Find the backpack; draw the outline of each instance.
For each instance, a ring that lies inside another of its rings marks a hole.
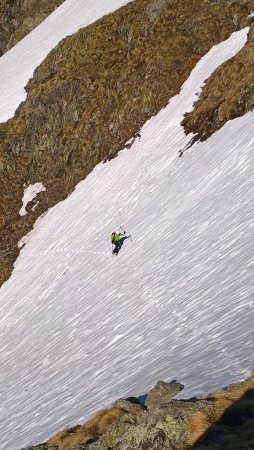
[[[114,231],[111,235],[111,241],[112,243],[116,241],[116,235]]]

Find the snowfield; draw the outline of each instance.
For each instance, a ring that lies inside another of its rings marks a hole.
[[[186,385],[181,397],[205,393],[247,376],[254,363],[254,343],[253,240],[254,236],[253,175],[254,112],[227,124],[204,143],[197,143],[179,159],[178,153],[189,141],[180,125],[183,114],[191,109],[202,84],[218,65],[235,54],[245,44],[247,32],[246,28],[214,48],[200,61],[178,95],[155,117],[142,127],[140,143],[137,139],[130,150],[123,150],[117,158],[105,164],[99,164],[65,201],[61,202],[38,220],[18,258],[12,276],[0,289],[1,394],[0,413],[0,449],[17,450],[30,444],[41,442],[58,429],[86,419],[97,409],[109,404],[119,397],[144,394],[160,379],[168,381],[176,378]],[[111,256],[110,234],[121,225],[132,232],[133,241],[126,240],[118,257]]]

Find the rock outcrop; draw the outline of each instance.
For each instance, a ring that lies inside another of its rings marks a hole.
[[[64,441],[59,441],[58,445],[52,445],[51,443],[38,445],[34,447],[29,447],[22,450],[62,450],[66,448],[73,450],[106,450],[110,449],[121,450],[133,450],[137,449],[154,450],[171,450],[177,448],[187,440],[188,434],[188,420],[193,412],[209,406],[211,400],[200,400],[190,401],[172,400],[171,397],[182,389],[184,385],[167,383],[160,381],[148,395],[147,400],[147,406],[139,405],[137,399],[135,403],[120,398],[113,406],[119,408],[121,411],[120,417],[114,422],[102,436],[97,439],[91,439],[92,442],[82,442],[78,443],[73,446],[68,447]]]
[[[159,407],[164,404],[167,403],[179,393],[184,387],[182,384],[175,382],[170,383],[166,383],[162,381],[159,381],[154,388],[150,391],[148,395],[145,403],[148,408],[150,409],[154,409],[158,406]]]
[[[27,0],[23,1],[17,0],[0,0],[0,56],[17,43],[44,20],[47,16],[57,8],[64,0]]]
[[[190,449],[201,450],[252,450],[254,446],[254,433],[253,429],[254,417],[254,371],[251,377],[245,381],[237,384],[233,384],[223,391],[212,394],[206,398],[193,398],[189,400],[177,400],[170,398],[184,387],[180,384],[160,382],[147,394],[147,406],[139,404],[139,399],[128,400],[120,399],[104,415],[103,410],[96,423],[94,418],[87,422],[87,433],[82,435],[74,435],[80,432],[81,426],[62,431],[46,443],[32,447],[28,447],[22,450],[173,450],[186,450]],[[101,430],[91,437],[91,428]],[[112,421],[112,411],[119,411]],[[104,423],[101,429],[100,419]],[[109,423],[105,428],[105,422]]]
[[[254,54],[254,24],[251,24],[246,45],[232,58],[220,66],[207,80],[200,96],[192,112],[187,113],[182,123],[187,134],[192,132],[196,135],[192,142],[199,140],[204,141],[223,126],[227,121],[241,116],[254,109],[254,68],[253,64]]]

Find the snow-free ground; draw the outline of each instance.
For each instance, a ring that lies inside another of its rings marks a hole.
[[[134,0],[67,0],[58,8],[45,20],[14,47],[0,58],[0,122],[4,122],[13,116],[18,106],[26,97],[25,87],[27,83],[32,76],[34,71],[45,58],[48,54],[63,38],[76,32],[81,28],[86,26],[94,22],[103,16],[110,13]]]
[[[205,393],[247,376],[254,363],[254,302],[253,281],[254,259],[253,254],[254,220],[253,192],[254,186],[254,112],[229,122],[206,142],[194,146],[179,159],[177,152],[189,142],[180,124],[183,113],[190,110],[199,88],[215,67],[233,55],[245,44],[247,29],[232,35],[229,40],[213,48],[197,65],[179,95],[141,130],[141,140],[107,164],[99,164],[65,201],[58,204],[37,222],[18,258],[12,276],[0,289],[1,394],[0,413],[0,449],[17,450],[26,445],[42,441],[60,428],[87,419],[91,413],[120,397],[144,394],[160,379],[168,381],[176,378],[186,386],[181,396]],[[132,233],[133,241],[126,240],[118,257],[111,257],[110,233],[121,225]]]

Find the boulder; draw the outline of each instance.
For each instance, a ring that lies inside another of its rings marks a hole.
[[[123,399],[118,399],[114,404],[114,406],[128,413],[136,415],[136,414],[140,414],[144,411],[142,410],[146,409],[146,408],[138,403],[135,403],[131,401]]]
[[[149,392],[146,400],[145,405],[150,409],[162,406],[163,404],[167,404],[171,399],[175,397],[175,395],[179,393],[184,387],[182,384],[178,383],[167,383],[163,381],[159,381],[153,389]]]

